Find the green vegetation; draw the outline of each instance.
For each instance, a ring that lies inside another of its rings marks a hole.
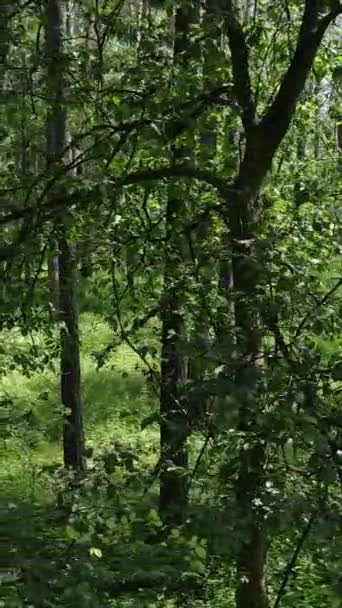
[[[342,608],[342,294],[341,257],[342,251],[341,0],[167,0],[44,0],[0,1],[0,608]]]
[[[1,397],[4,423],[9,424],[8,428],[4,427],[2,439],[4,447],[2,454],[1,484],[2,490],[9,500],[15,500],[16,496],[26,500],[32,498],[39,501],[45,481],[47,493],[50,485],[42,468],[61,465],[61,434],[63,411],[60,401],[58,375],[58,359],[53,364],[54,370],[38,370],[29,375],[24,375],[20,368],[10,371],[1,379]],[[135,448],[139,437],[145,435],[140,430],[140,423],[156,406],[156,399],[146,386],[139,359],[136,354],[124,345],[108,359],[105,367],[97,370],[91,354],[107,345],[111,337],[110,328],[101,320],[97,321],[92,315],[86,315],[81,324],[85,338],[82,342],[83,398],[87,442],[97,453],[116,440],[123,441],[128,434]],[[21,339],[12,332],[8,332],[6,343],[7,352],[23,351],[28,342]],[[44,345],[44,339],[38,334],[32,338],[39,349]],[[156,443],[156,439],[150,432],[147,442]]]

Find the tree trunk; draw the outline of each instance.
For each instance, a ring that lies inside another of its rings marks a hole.
[[[178,525],[183,522],[188,498],[188,485],[187,472],[188,462],[187,439],[189,434],[188,411],[184,396],[184,386],[186,378],[186,362],[181,351],[182,343],[185,339],[185,326],[183,315],[184,286],[182,277],[184,261],[186,257],[184,238],[182,231],[182,219],[185,215],[186,203],[181,197],[181,191],[172,194],[175,190],[170,186],[167,204],[166,219],[166,230],[168,238],[164,271],[164,291],[161,312],[162,330],[160,412],[161,417],[160,430],[160,495],[159,510],[162,520],[169,525]],[[198,8],[188,9],[178,8],[175,18],[175,34],[174,63],[180,62],[185,68],[192,54],[193,49],[188,40],[190,27],[197,15]],[[173,150],[174,161],[184,158],[189,162],[193,152],[184,146]]]
[[[239,430],[244,433],[244,443],[247,447],[241,448],[239,472],[236,487],[236,495],[238,522],[241,540],[237,555],[237,574],[238,578],[236,597],[237,608],[266,608],[267,604],[264,575],[266,560],[267,544],[266,533],[263,529],[262,522],[256,506],[259,492],[263,488],[265,448],[256,423],[258,413],[260,414],[259,396],[263,362],[262,357],[262,334],[258,317],[257,300],[259,280],[255,259],[255,238],[256,219],[252,210],[255,202],[239,197],[231,204],[230,224],[232,259],[232,275],[236,337],[236,346],[238,357],[235,373],[236,388],[244,387],[244,394],[240,399]]]
[[[210,217],[199,222],[194,232],[193,246],[196,252],[196,258],[195,263],[198,282],[201,286],[199,296],[199,309],[194,319],[191,340],[193,356],[189,361],[187,375],[188,385],[191,391],[188,400],[188,406],[191,429],[208,432],[210,417],[210,402],[201,389],[201,384],[204,379],[204,374],[203,358],[196,357],[196,351],[202,353],[209,344],[210,340],[210,320],[206,303],[206,299],[211,287],[213,268],[209,266],[208,261],[209,252],[206,244],[212,227],[212,222]],[[213,69],[216,59],[212,60],[212,44],[220,46],[222,35],[222,25],[218,22],[216,13],[218,8],[218,0],[205,0],[203,7],[202,23],[206,35],[210,41],[209,49],[204,49],[202,58],[203,80],[203,89],[208,92],[218,86],[216,71],[213,76]],[[197,161],[202,167],[214,166],[217,149],[217,115],[212,115],[207,118],[204,126],[200,134]]]
[[[160,409],[161,420],[160,427],[160,456],[161,460],[160,481],[160,495],[159,510],[163,523],[176,525],[182,523],[187,503],[187,477],[188,455],[187,448],[188,424],[183,395],[186,371],[185,362],[180,350],[180,344],[184,334],[184,323],[181,312],[182,300],[182,289],[175,276],[175,270],[179,265],[176,258],[179,254],[176,249],[177,243],[169,243],[170,249],[165,263],[164,278],[165,287],[161,312],[162,324],[161,376]],[[169,225],[173,211],[171,197],[168,202],[167,221]]]
[[[68,240],[65,218],[62,217],[57,228],[57,243],[58,255],[54,263],[58,268],[59,294],[59,310],[58,314],[61,325],[61,400],[65,410],[63,426],[63,439],[64,465],[77,471],[82,469],[84,465],[84,442],[80,388],[80,370],[79,325],[77,305],[77,267],[74,251]],[[48,90],[47,143],[47,153],[49,172],[55,171],[63,165],[67,136],[67,116],[64,95],[64,55],[63,51],[64,3],[59,0],[48,0],[46,7],[46,39]],[[62,196],[64,187],[59,187]]]
[[[84,441],[81,400],[79,343],[79,323],[76,286],[77,266],[75,251],[70,245],[66,236],[66,231],[61,225],[61,233],[59,239],[59,254],[58,258],[59,268],[59,316],[61,324],[61,393],[62,403],[66,410],[63,428],[63,441],[64,463],[66,467],[71,467],[76,470],[81,470],[84,465]]]

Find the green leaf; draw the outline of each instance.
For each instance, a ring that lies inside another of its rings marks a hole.
[[[91,547],[89,551],[90,555],[98,558],[102,558],[102,552],[100,548],[95,547]]]
[[[194,552],[198,558],[199,557],[201,560],[205,560],[207,556],[207,552],[205,547],[203,545],[199,545],[199,544],[194,547]]]
[[[65,531],[67,538],[69,538],[71,540],[76,540],[79,538],[79,534],[78,533],[72,526],[68,525],[67,524]]]

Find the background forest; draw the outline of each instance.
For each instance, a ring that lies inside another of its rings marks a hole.
[[[342,608],[342,216],[342,100],[342,3],[337,0],[0,0],[0,333],[0,607],[5,608]]]

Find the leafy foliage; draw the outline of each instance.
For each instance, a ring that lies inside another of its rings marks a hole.
[[[0,355],[1,529],[0,606],[145,608],[232,608],[243,576],[235,577],[241,548],[253,527],[268,541],[267,592],[273,608],[341,606],[341,503],[342,460],[341,419],[342,341],[340,159],[340,88],[341,53],[337,18],[312,58],[312,70],[302,87],[290,128],[286,127],[272,155],[266,151],[276,131],[276,110],[268,138],[260,136],[254,147],[269,168],[246,206],[247,220],[241,212],[255,167],[252,162],[242,180],[249,145],[280,92],[304,24],[302,2],[245,2],[239,15],[232,2],[227,15],[220,15],[210,0],[201,8],[157,2],[87,2],[65,2],[62,109],[67,114],[68,144],[62,164],[46,166],[46,117],[51,106],[43,32],[46,24],[43,3],[27,2],[9,11],[7,2],[0,2],[0,88],[2,95],[0,141],[1,242]],[[78,258],[83,413],[86,436],[86,470],[80,475],[62,468],[62,431],[66,414],[60,394],[60,331],[65,329],[52,304],[50,261],[56,255],[62,217],[69,244]],[[164,422],[159,406],[163,374],[161,355],[166,342],[177,346],[171,354],[186,372],[177,376],[177,397],[169,437],[179,434],[179,410],[189,461],[188,469],[167,461],[167,472],[183,479],[189,499],[181,523],[166,524],[159,507],[158,486],[163,467],[159,428]],[[341,10],[338,2],[306,3],[305,15],[321,4],[320,15],[332,22]],[[170,317],[181,330],[163,334],[169,294],[178,296]],[[254,489],[238,493],[244,472],[252,485],[251,470],[259,480]],[[307,30],[305,51],[321,26]],[[262,445],[264,458],[258,469],[255,456]],[[278,122],[291,111],[289,98]],[[234,204],[241,215],[234,224]]]

